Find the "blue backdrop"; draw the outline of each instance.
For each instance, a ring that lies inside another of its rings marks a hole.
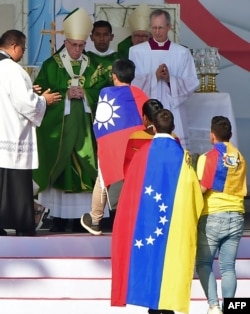
[[[28,3],[28,65],[36,65],[40,66],[44,60],[48,58],[51,54],[51,43],[50,45],[51,36],[48,34],[42,34],[42,30],[51,30],[51,22],[56,21],[56,17],[60,15],[65,16],[70,12],[65,10],[62,5],[60,7],[56,6],[56,0],[29,0]]]

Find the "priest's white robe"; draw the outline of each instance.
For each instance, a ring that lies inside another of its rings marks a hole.
[[[39,96],[33,92],[32,82],[27,72],[4,51],[0,49],[0,196],[0,228],[2,233],[4,228],[16,230],[17,234],[35,235],[35,224],[32,191],[32,169],[38,168],[38,156],[37,147],[36,128],[40,125],[46,110],[46,100],[43,96]]]
[[[191,53],[187,48],[172,42],[170,44],[169,50],[152,50],[148,41],[129,48],[129,59],[133,61],[136,65],[135,78],[132,83],[140,88],[151,98],[155,98],[162,102],[164,108],[168,109],[173,113],[175,121],[175,133],[180,139],[181,143],[184,148],[189,148],[188,132],[188,128],[186,116],[186,109],[183,103],[196,89],[199,85],[194,63]],[[168,84],[162,80],[157,81],[156,74],[157,67],[164,63],[167,65],[170,76],[170,84]]]
[[[8,169],[34,169],[38,167],[37,139],[36,136],[36,127],[40,126],[42,120],[46,110],[46,101],[43,96],[39,96],[33,92],[32,82],[27,72],[18,64],[9,58],[0,61],[0,105],[0,163],[0,167]]]

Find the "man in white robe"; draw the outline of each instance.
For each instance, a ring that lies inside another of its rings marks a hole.
[[[180,139],[181,143],[184,148],[189,148],[188,133],[188,129],[186,117],[186,109],[183,103],[195,90],[199,85],[194,63],[191,53],[187,48],[172,42],[168,38],[168,32],[171,28],[171,18],[168,12],[160,9],[156,9],[150,15],[150,26],[152,37],[149,41],[137,45],[130,48],[129,53],[129,58],[135,63],[136,67],[135,79],[132,84],[138,86],[146,92],[150,98],[155,98],[162,102],[165,108],[169,109],[174,114],[175,120],[175,132]]]
[[[47,89],[40,97],[36,94],[30,78],[28,74],[17,62],[21,60],[25,51],[26,39],[25,34],[18,30],[13,29],[5,32],[0,38],[0,142],[0,236],[8,234],[5,229],[15,229],[17,236],[31,236],[35,235],[35,218],[33,204],[32,170],[38,167],[37,141],[36,134],[36,127],[40,126],[46,110],[46,105],[50,105],[60,100],[61,96],[58,92],[52,93]]]

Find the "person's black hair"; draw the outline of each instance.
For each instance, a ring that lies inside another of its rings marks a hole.
[[[100,20],[93,23],[92,35],[93,34],[96,28],[106,27],[109,31],[111,35],[112,33],[112,27],[110,23],[108,21],[104,20]]]
[[[171,134],[174,129],[175,125],[174,124],[174,117],[171,111],[167,109],[160,109],[154,114],[153,123],[156,129],[157,133],[166,133]]]
[[[217,140],[224,142],[228,142],[230,139],[232,135],[232,129],[230,121],[227,117],[221,116],[214,116],[211,121],[211,132],[216,136]]]
[[[6,30],[8,31],[4,32],[0,38],[0,46],[6,48],[14,44],[19,45],[23,45],[24,41],[25,41],[26,37],[24,33],[20,31],[15,29],[10,29],[12,30]]]
[[[146,116],[150,122],[153,122],[154,115],[158,110],[163,109],[163,105],[162,104],[159,100],[155,99],[148,99],[143,105],[142,110],[142,114]]]
[[[134,79],[135,73],[135,66],[134,62],[128,59],[118,59],[113,63],[112,68],[112,73],[116,75],[119,81],[123,83],[131,84],[132,80]]]

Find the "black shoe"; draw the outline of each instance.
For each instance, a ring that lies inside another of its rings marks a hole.
[[[92,219],[90,214],[88,213],[87,213],[82,216],[80,221],[82,226],[83,227],[92,234],[95,235],[100,235],[102,232],[99,224],[95,225],[92,224]]]
[[[0,229],[0,236],[7,236],[7,232],[3,229]]]
[[[53,219],[53,224],[51,228],[48,230],[51,232],[56,232],[58,233],[67,231],[66,230],[66,228],[68,223],[68,219],[65,219],[56,217],[54,218]]]

